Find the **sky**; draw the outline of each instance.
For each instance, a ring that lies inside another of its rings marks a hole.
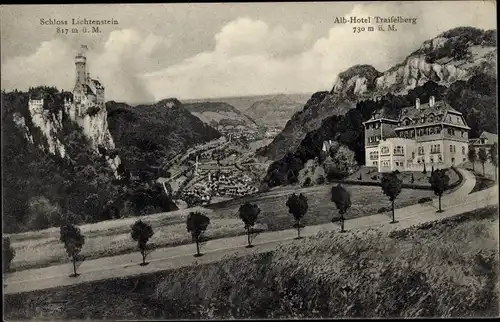
[[[157,101],[165,98],[192,99],[283,93],[307,93],[331,89],[339,72],[357,64],[370,64],[382,72],[401,61],[425,41],[449,29],[460,26],[472,26],[483,29],[496,29],[496,3],[492,1],[392,2],[273,3],[171,4],[35,5],[3,5],[0,10],[1,64],[1,88],[7,90],[17,89],[24,90],[31,86],[46,85],[71,90],[75,82],[74,58],[82,43],[87,45],[87,67],[92,77],[100,80],[106,88],[106,100],[115,100],[133,104]],[[396,24],[397,31],[378,31],[374,16],[416,18],[416,23]],[[101,33],[81,33],[82,25],[72,26],[72,18],[94,20],[117,20],[119,24],[99,26]],[[370,24],[336,23],[336,18],[372,18]],[[68,25],[41,25],[41,20],[68,20]],[[56,28],[79,28],[79,33],[57,34]],[[376,31],[353,32],[353,27],[364,27],[366,31],[372,25]]]

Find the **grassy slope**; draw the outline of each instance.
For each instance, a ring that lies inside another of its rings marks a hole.
[[[11,266],[13,270],[47,266],[51,264],[69,262],[63,246],[59,240],[58,229],[49,229],[45,233],[35,232],[23,234],[21,239],[15,235],[11,238],[17,254]],[[123,220],[111,221],[93,225],[87,225],[82,229],[86,237],[86,242],[81,253],[89,259],[99,257],[116,255],[136,251],[136,245],[130,237],[130,226],[134,220],[129,218]],[[261,209],[261,214],[257,222],[268,231],[274,231],[292,228],[294,222],[285,205],[289,194],[296,191],[289,191],[281,188],[268,193],[243,199],[258,204]],[[151,240],[153,247],[164,247],[191,243],[191,236],[186,232],[185,223],[187,211],[179,211],[174,214],[166,214],[149,216],[144,219],[152,224],[155,234]],[[238,216],[238,210],[242,201],[230,201],[224,206],[206,210],[207,214],[212,220],[206,235],[210,238],[220,238],[246,234],[242,223]],[[330,199],[330,193],[331,185],[323,185],[299,190],[308,196],[309,208],[303,221],[304,225],[312,225],[328,223],[337,211]],[[374,214],[382,207],[391,207],[388,198],[384,196],[380,187],[362,186],[345,186],[352,194],[352,206],[347,215],[352,218]],[[415,190],[403,189],[396,202],[396,207],[403,207],[416,203],[421,197],[433,197],[433,192],[425,190]],[[271,196],[282,191],[287,191],[284,195]],[[33,238],[28,238],[31,233]]]
[[[116,319],[173,318],[256,317],[276,318],[284,317],[358,317],[495,316],[499,315],[498,280],[498,207],[490,207],[453,218],[420,226],[396,233],[386,234],[371,230],[341,234],[330,232],[289,245],[279,247],[276,251],[242,258],[230,258],[218,263],[163,272],[152,275],[84,284],[5,297],[5,315],[6,319],[46,318],[57,319],[112,318]]]

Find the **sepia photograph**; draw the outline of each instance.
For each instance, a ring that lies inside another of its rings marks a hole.
[[[498,178],[497,9],[496,1],[347,1],[343,2],[189,3],[0,5],[3,317],[4,321],[145,320],[449,318],[500,317]]]

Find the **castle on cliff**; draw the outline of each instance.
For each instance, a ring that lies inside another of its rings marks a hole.
[[[72,93],[74,98],[65,97],[64,102],[64,109],[71,120],[76,121],[85,117],[85,115],[92,110],[95,112],[105,108],[105,90],[103,85],[97,80],[90,77],[90,74],[87,70],[87,59],[85,53],[87,49],[86,45],[82,45],[80,50],[75,57],[76,77],[76,81]],[[43,97],[35,96],[30,96],[29,104],[31,109],[35,112],[42,112],[44,101]]]
[[[50,113],[44,106],[44,96],[35,94],[30,96],[28,105],[30,114],[34,125],[40,128],[47,140],[49,153],[58,154],[64,158],[66,153],[64,145],[60,141],[57,134],[60,133],[63,126],[63,114],[81,127],[83,133],[89,140],[95,150],[99,152],[99,148],[105,148],[105,150],[111,150],[115,148],[114,142],[108,128],[107,115],[105,104],[105,90],[103,85],[97,80],[90,77],[90,73],[87,72],[87,59],[85,53],[87,47],[82,45],[80,50],[75,57],[76,79],[72,94],[64,96],[63,104],[56,114]],[[112,158],[106,157],[112,168],[116,170],[121,161],[117,156]]]
[[[86,58],[84,50],[87,48],[83,45],[81,50],[75,58],[76,72],[76,82],[73,91],[73,99],[75,103],[84,106],[95,106],[100,107],[104,106],[105,102],[104,95],[104,88],[99,81],[90,77],[90,73],[87,72]]]

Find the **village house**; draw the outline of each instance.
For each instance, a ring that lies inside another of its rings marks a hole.
[[[417,98],[414,106],[403,108],[400,112],[398,117],[388,116],[383,112],[374,113],[371,119],[363,123],[365,127],[365,158],[367,166],[377,167],[379,172],[388,172],[396,170],[403,171],[421,171],[425,168],[430,170],[432,168],[437,169],[448,168],[467,161],[468,145],[468,134],[470,129],[467,125],[461,113],[454,109],[443,101],[436,102],[432,95],[427,104],[420,104],[420,100]]]

